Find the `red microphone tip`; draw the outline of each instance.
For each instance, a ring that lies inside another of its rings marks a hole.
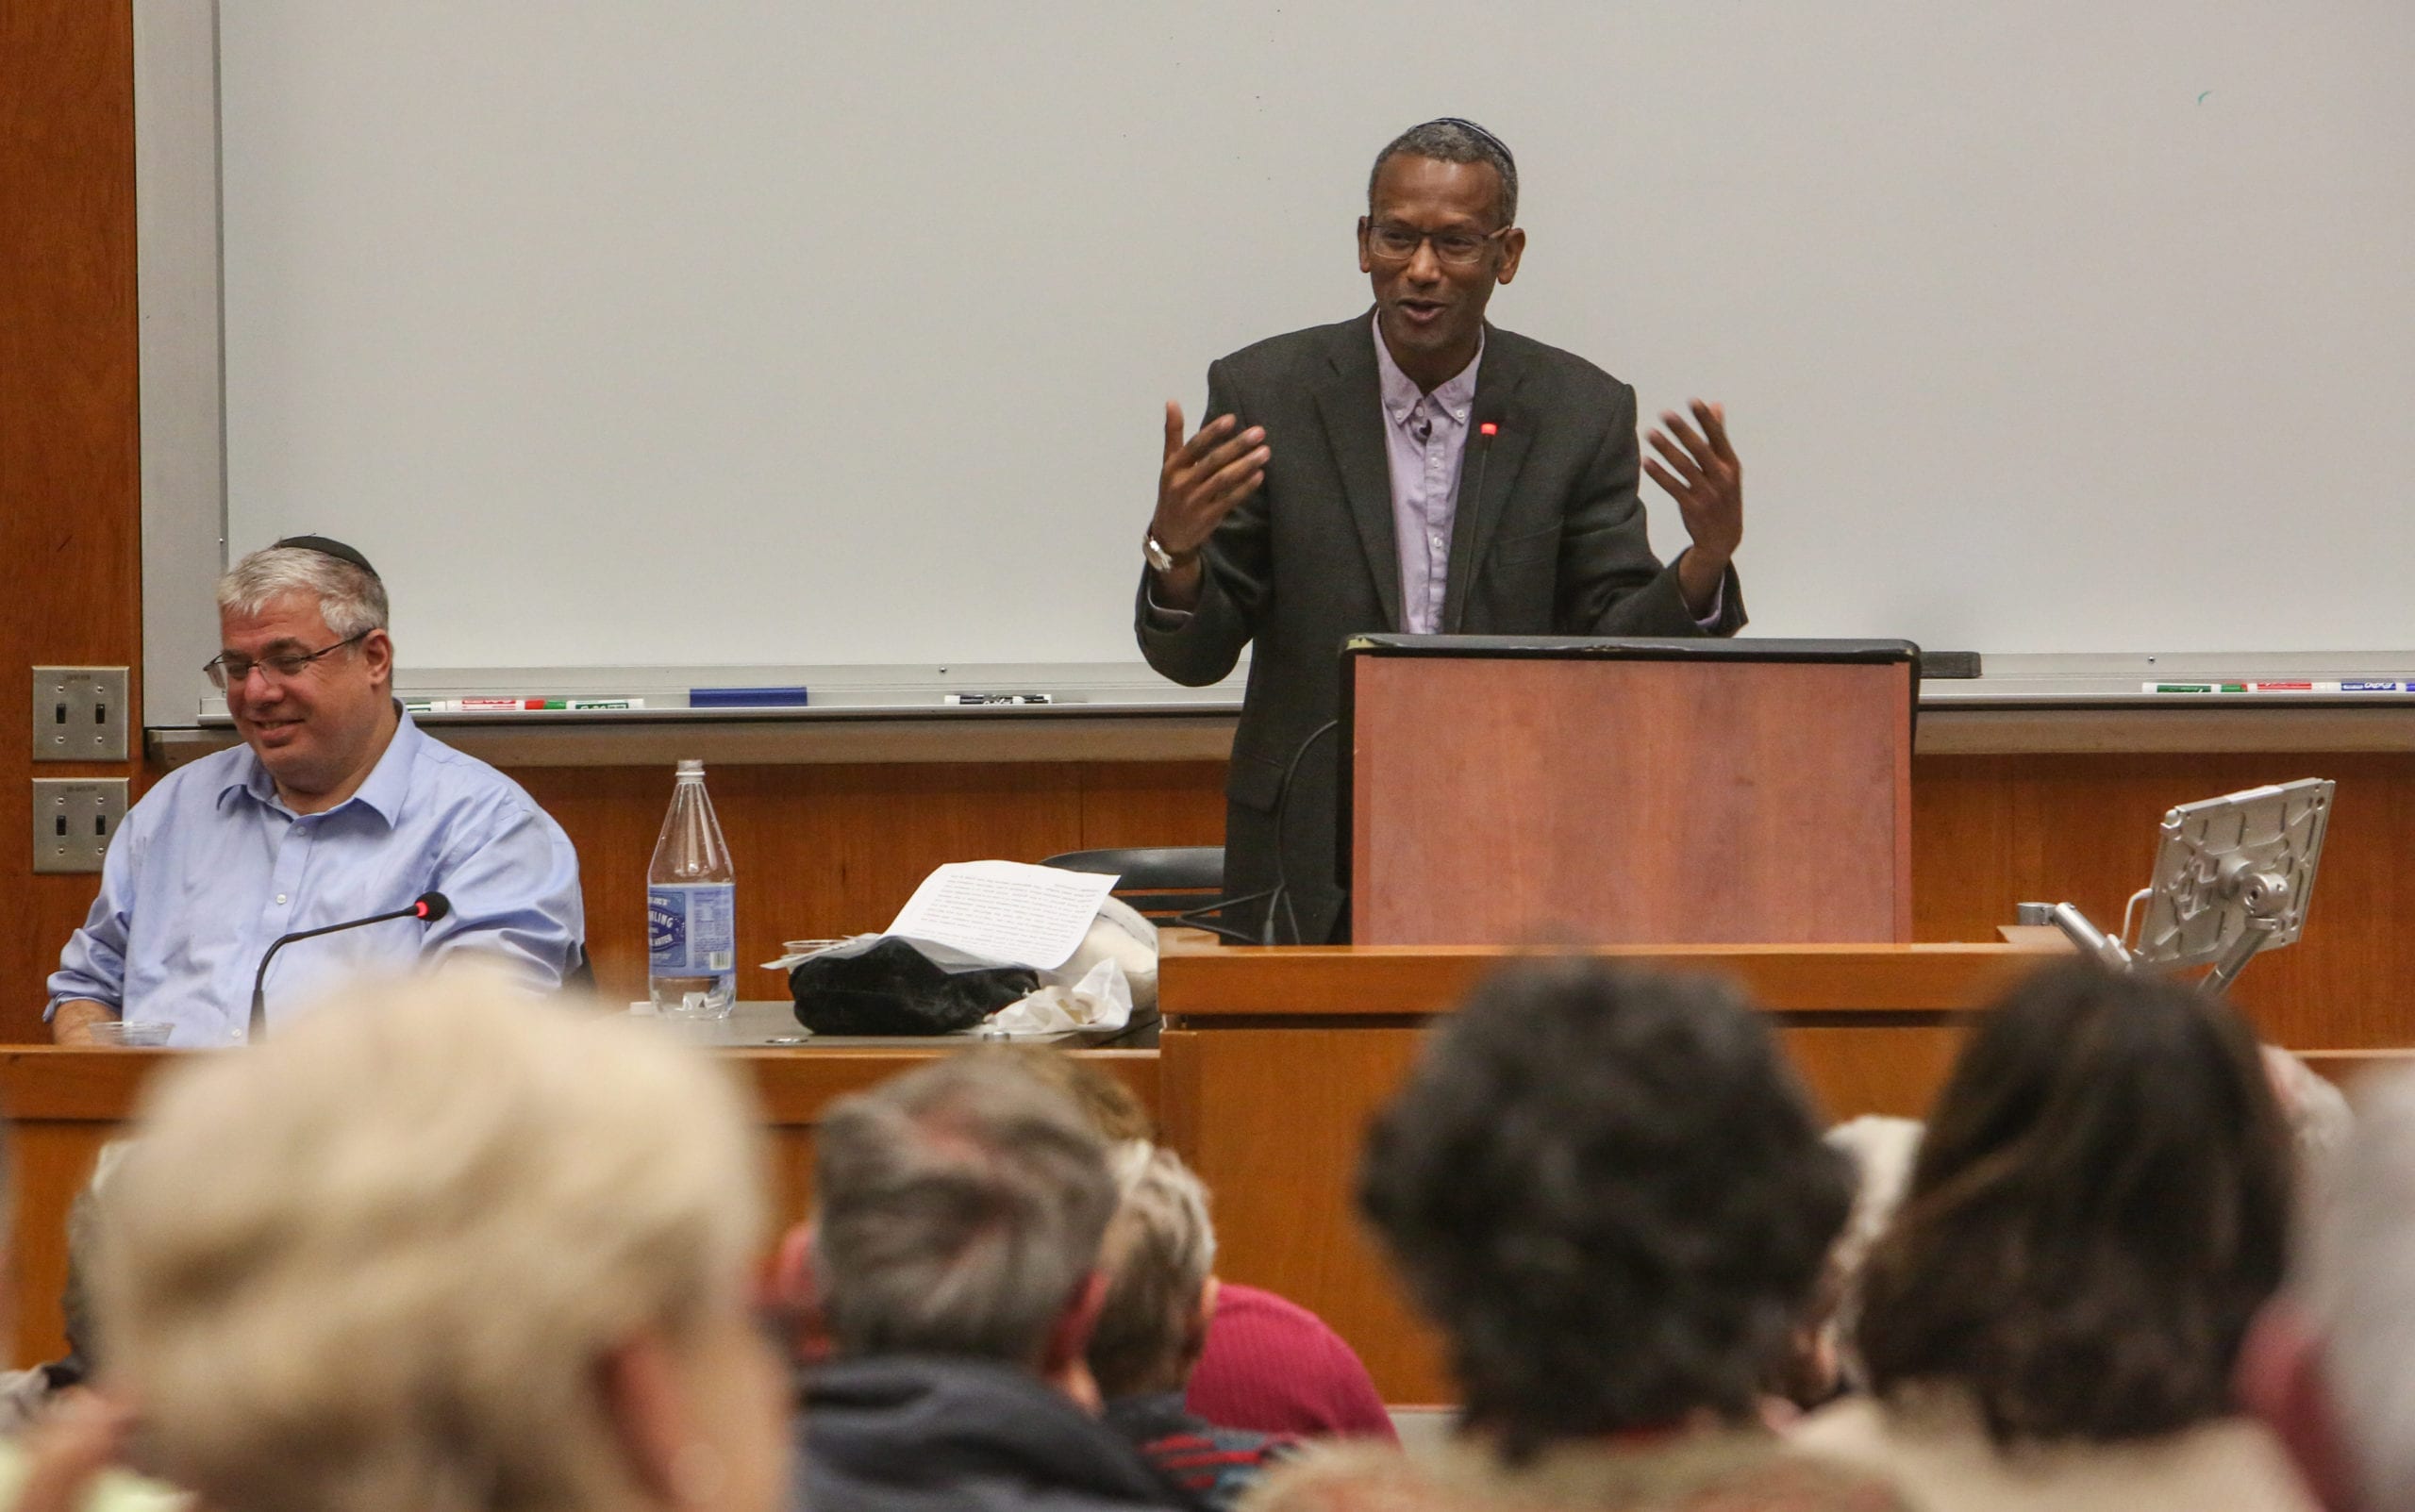
[[[1497,434],[1497,424],[1488,422],[1483,424],[1479,427],[1480,433],[1484,436],[1489,438]]]

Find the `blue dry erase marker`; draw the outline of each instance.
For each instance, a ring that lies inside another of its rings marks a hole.
[[[741,687],[691,689],[689,695],[690,706],[697,708],[786,707],[808,706],[808,691],[806,687]]]

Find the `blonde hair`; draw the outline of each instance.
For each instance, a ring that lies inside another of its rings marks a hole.
[[[1103,1242],[1101,1266],[1109,1281],[1087,1357],[1103,1394],[1109,1398],[1181,1387],[1192,1361],[1187,1350],[1191,1323],[1214,1264],[1216,1243],[1205,1187],[1173,1151],[1140,1138],[1118,1145],[1109,1155],[1120,1200]]]
[[[196,1058],[165,1076],[145,1104],[142,1137],[115,1177],[105,1208],[98,1300],[113,1374],[134,1392],[159,1470],[217,1505],[255,1512],[455,1512],[606,1507],[631,1496],[597,1384],[600,1360],[641,1329],[659,1328],[675,1345],[744,1297],[745,1272],[763,1234],[761,1154],[740,1091],[708,1061],[644,1026],[528,996],[488,969],[458,967],[407,983],[362,986],[259,1047]]]

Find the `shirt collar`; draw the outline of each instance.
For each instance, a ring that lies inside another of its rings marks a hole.
[[[325,812],[336,812],[357,802],[377,813],[391,828],[400,817],[420,746],[429,739],[418,730],[409,714],[397,706],[398,722],[396,731],[368,777],[347,801]],[[218,795],[222,804],[230,793],[242,791],[264,806],[283,807],[272,776],[254,751],[245,746],[245,760],[238,765]]]
[[[1425,396],[1415,383],[1397,366],[1383,339],[1378,323],[1371,325],[1375,351],[1383,408],[1397,423],[1405,424]],[[1483,354],[1484,335],[1480,327],[1478,348],[1465,368],[1433,390],[1432,397],[1437,401],[1443,418],[1462,423],[1471,404]]]

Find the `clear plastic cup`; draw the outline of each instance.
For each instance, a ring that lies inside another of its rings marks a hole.
[[[97,1045],[115,1048],[154,1048],[167,1046],[173,1033],[173,1023],[156,1021],[111,1021],[91,1025],[92,1037]]]

